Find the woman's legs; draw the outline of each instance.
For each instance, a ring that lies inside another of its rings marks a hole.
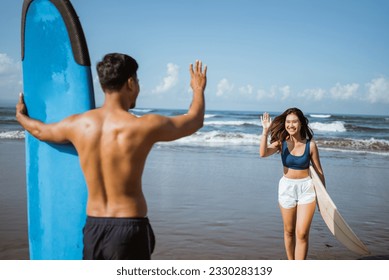
[[[308,204],[297,205],[297,210],[296,233],[296,237],[295,258],[297,260],[302,260],[306,259],[308,250],[310,228],[316,206],[316,201]]]
[[[293,260],[295,257],[295,248],[296,244],[295,233],[297,207],[289,208],[283,208],[280,204],[280,208],[284,226],[284,242],[287,256],[288,260]]]
[[[289,260],[298,259],[305,259],[307,255],[308,250],[309,232],[311,223],[315,210],[316,202],[311,202],[313,203],[299,205],[295,207],[291,208],[284,208],[280,206],[282,216],[284,225],[284,240],[287,256]]]

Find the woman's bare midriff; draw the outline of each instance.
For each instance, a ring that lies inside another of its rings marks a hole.
[[[309,169],[301,170],[289,169],[291,168],[284,167],[284,177],[291,179],[302,179],[308,177],[309,177]]]

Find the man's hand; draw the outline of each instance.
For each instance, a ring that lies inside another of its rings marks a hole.
[[[24,102],[24,98],[23,93],[20,93],[19,96],[18,103],[16,105],[16,116],[17,118],[18,114],[27,115],[27,110],[26,106]]]
[[[196,60],[194,68],[193,69],[193,64],[190,64],[190,69],[189,69],[191,77],[191,81],[190,84],[194,92],[198,91],[202,92],[205,90],[207,77],[206,79],[207,66],[204,66],[204,71],[202,68],[202,62],[197,60]]]
[[[36,138],[42,141],[57,143],[61,144],[70,142],[69,135],[74,123],[75,123],[74,119],[76,118],[76,115],[73,115],[59,122],[55,123],[46,124],[41,121],[34,119],[30,118],[27,113],[27,110],[22,93],[20,93],[18,102],[16,105],[16,118],[20,125],[32,135]]]
[[[195,64],[190,64],[189,70],[191,78],[190,85],[193,91],[192,101],[187,113],[178,116],[168,117],[157,115],[147,115],[142,117],[143,119],[147,119],[147,124],[152,126],[153,134],[153,142],[164,141],[172,141],[192,134],[199,130],[203,126],[205,107],[204,92],[206,85],[206,75],[207,67],[202,68],[202,62],[197,60],[196,60]]]

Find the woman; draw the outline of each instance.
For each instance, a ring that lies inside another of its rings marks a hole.
[[[278,199],[284,225],[284,239],[285,247],[288,259],[306,259],[308,250],[309,232],[316,205],[316,197],[312,181],[309,175],[309,166],[311,162],[324,184],[324,176],[320,162],[318,149],[316,143],[312,140],[313,134],[312,130],[308,126],[308,120],[304,115],[302,111],[296,108],[290,108],[272,121],[268,113],[264,113],[261,119],[263,130],[260,146],[260,157],[267,157],[277,152],[281,154],[284,174],[279,183]],[[269,132],[271,137],[270,143],[268,146],[268,138]]]

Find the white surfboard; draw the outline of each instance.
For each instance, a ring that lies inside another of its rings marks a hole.
[[[310,171],[316,193],[318,206],[319,206],[320,213],[324,221],[331,232],[336,238],[339,242],[352,251],[359,254],[365,255],[370,253],[367,247],[363,243],[356,235],[351,228],[343,218],[325,188],[314,168],[310,165]]]

